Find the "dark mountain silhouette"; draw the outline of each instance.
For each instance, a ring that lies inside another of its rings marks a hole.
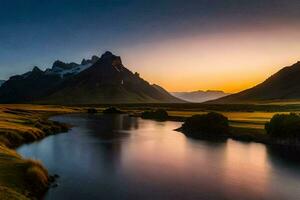
[[[90,66],[96,62],[96,56],[93,56],[91,60],[86,60],[85,65],[80,65],[76,63],[65,63],[58,60],[54,62],[51,69],[47,69],[43,71],[37,67],[34,67],[33,70],[23,74],[10,77],[7,81],[2,84],[0,88],[0,103],[23,103],[32,102],[45,97],[50,93],[54,87],[60,84],[68,77],[74,76]]]
[[[110,52],[105,52],[95,64],[78,74],[66,80],[61,84],[54,88],[50,95],[42,99],[41,102],[58,103],[62,103],[67,102],[73,104],[78,104],[87,103],[91,104],[102,103],[178,103],[182,101],[174,97],[165,91],[162,91],[141,78],[138,73],[133,73],[123,66],[122,62],[120,57],[114,55]]]
[[[0,80],[0,87],[5,81],[7,80]]]
[[[188,92],[172,92],[171,94],[178,98],[182,99],[189,102],[195,102],[199,103],[211,100],[213,100],[226,96],[231,95],[228,93],[226,93],[222,91],[216,90],[209,90],[205,91],[199,90],[198,91]]]
[[[47,69],[43,71],[36,67],[33,70],[22,75],[13,76],[0,87],[0,103],[26,103],[30,102],[39,103],[68,104],[88,104],[111,103],[174,103],[183,101],[176,98],[171,95],[163,89],[159,89],[140,78],[138,73],[133,73],[123,66],[120,57],[114,55],[110,52],[107,52],[99,58],[94,55],[90,60],[83,59],[81,64],[73,63],[66,63],[59,61],[55,61],[51,69]]]
[[[71,63],[65,63],[59,60],[58,60],[54,62],[52,68],[55,69],[59,68],[62,69],[66,70],[74,68],[80,65],[78,64],[73,62]]]
[[[157,89],[160,93],[167,95],[170,95],[171,94],[172,96],[177,98],[176,96],[175,96],[170,93],[162,87],[156,84],[152,84],[153,87]],[[182,102],[186,102],[186,101],[182,99],[179,98],[178,99],[182,100],[180,101]]]
[[[260,101],[270,101],[277,100],[275,101],[293,100],[300,99],[300,62],[298,62],[293,65],[286,67],[282,69],[270,77],[262,83],[254,87],[235,94],[234,94],[212,101],[206,103],[248,103]]]
[[[0,103],[12,103],[29,102],[42,97],[47,94],[47,91],[55,85],[62,81],[61,77],[56,74],[48,74],[44,72],[37,67],[34,67],[33,70],[22,75],[18,75],[10,77],[7,81],[2,84],[0,88]]]
[[[92,56],[92,58],[90,59],[83,59],[81,63],[82,64],[78,64],[73,62],[69,63],[65,63],[61,61],[58,60],[54,62],[52,67],[51,69],[47,69],[45,72],[49,74],[57,74],[61,76],[63,78],[69,77],[75,75],[88,68],[95,63],[100,58],[96,56]]]

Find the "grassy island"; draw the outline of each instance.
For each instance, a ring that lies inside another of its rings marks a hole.
[[[269,121],[265,123],[265,128],[263,129],[250,128],[234,126],[230,125],[230,120],[223,115],[218,113],[210,112],[210,113],[194,115],[185,119],[182,127],[176,129],[181,132],[190,137],[201,139],[225,139],[229,138],[241,141],[256,142],[273,145],[279,145],[289,147],[300,147],[300,115],[295,113],[285,114],[275,114]]]
[[[194,115],[191,117],[187,118],[182,126],[179,130],[180,130],[188,136],[196,138],[203,138],[220,139],[226,137],[229,133],[229,123],[228,118],[224,116],[221,114],[213,112],[208,113],[200,115]]]
[[[115,107],[110,107],[105,109],[101,112],[104,114],[123,114],[124,112]]]

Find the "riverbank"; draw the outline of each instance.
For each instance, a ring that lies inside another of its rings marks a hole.
[[[299,163],[282,153],[282,148],[275,149],[271,146],[254,143],[239,142],[234,140],[229,140],[225,143],[200,140],[188,139],[184,135],[173,130],[181,126],[180,122],[144,120],[126,115],[120,115],[110,114],[102,116],[100,114],[84,114],[61,115],[50,119],[57,121],[76,125],[68,133],[48,137],[38,142],[21,146],[17,151],[26,158],[39,158],[51,173],[56,173],[61,176],[58,181],[59,186],[55,189],[50,189],[44,198],[49,200],[74,199],[130,199],[174,199],[178,198],[205,199],[227,199],[233,197],[237,199],[297,199],[300,195],[297,185],[300,179]],[[286,187],[287,183],[296,187]]]
[[[47,171],[40,162],[32,160],[24,159],[19,155],[18,155],[14,149],[21,145],[39,140],[51,135],[67,131],[69,127],[65,124],[55,122],[48,120],[50,116],[67,113],[79,112],[82,110],[73,108],[60,106],[49,106],[27,105],[0,105],[0,199],[16,199],[20,200],[29,199],[35,199],[41,196],[49,187],[49,175]]]
[[[242,127],[234,126],[230,125],[229,128],[229,132],[226,134],[222,135],[221,140],[226,139],[232,139],[237,141],[246,142],[251,142],[260,143],[268,145],[279,146],[283,147],[290,148],[300,149],[300,144],[298,140],[290,139],[282,139],[272,138],[271,136],[267,134],[265,129],[260,128]],[[181,122],[185,121],[186,117],[170,116],[167,120],[174,121],[181,121]],[[186,134],[181,128],[176,129],[176,130],[188,136],[188,138],[190,134]],[[211,137],[210,139],[214,138],[215,139],[219,139],[215,137]]]
[[[279,146],[291,148],[300,148],[300,144],[299,141],[278,139],[271,138],[266,132],[264,128],[265,123],[269,121],[276,112],[219,112],[229,118],[229,122],[230,128],[229,133],[225,135],[220,139],[232,139],[237,141],[248,142],[254,142],[269,145]],[[180,111],[172,110],[168,112],[168,117],[164,120],[168,121],[172,121],[183,122],[189,117],[196,114],[204,114],[208,112],[202,111]],[[137,111],[131,116],[141,117],[141,112]],[[180,128],[176,129],[176,130],[184,134],[184,132]],[[277,113],[287,113],[289,112],[284,111],[283,111]],[[206,137],[201,139],[207,139]]]
[[[29,105],[0,105],[0,195],[0,199],[33,199],[40,196],[48,189],[49,183],[49,176],[47,171],[40,162],[29,160],[25,160],[13,150],[23,144],[33,142],[54,134],[66,131],[68,127],[64,124],[53,122],[48,120],[49,116],[71,113],[87,112],[89,107],[76,107]],[[254,142],[269,144],[291,145],[285,141],[273,141],[267,136],[263,128],[265,122],[269,120],[275,112],[233,112],[220,112],[229,118],[230,124],[230,133],[227,137],[239,141]],[[166,120],[171,121],[183,121],[191,115],[205,113],[204,109],[200,111],[189,110],[185,111],[172,109],[168,111],[169,116]],[[121,109],[133,116],[139,117],[142,109],[133,108]],[[99,112],[106,107],[95,106],[94,109]],[[287,112],[282,109],[281,112]]]

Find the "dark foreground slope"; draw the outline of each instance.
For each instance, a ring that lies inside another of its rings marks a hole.
[[[262,83],[254,87],[235,94],[224,97],[216,100],[210,101],[207,103],[249,103],[263,101],[268,101],[279,100],[277,101],[295,100],[300,99],[300,62],[298,62],[293,65],[282,69],[273,75]]]
[[[34,100],[42,97],[46,95],[48,90],[54,86],[62,81],[62,80],[58,75],[54,74],[47,74],[35,66],[33,70],[22,75],[17,75],[12,77],[7,81],[0,87],[0,103],[13,103],[30,102]]]

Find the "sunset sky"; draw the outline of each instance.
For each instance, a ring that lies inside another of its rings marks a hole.
[[[223,90],[227,92],[236,92],[254,85],[262,81],[283,67],[290,65],[300,60],[300,0],[164,0],[159,1],[147,0],[100,0],[96,1],[86,0],[55,0],[51,1],[41,0],[1,0],[0,13],[0,79],[6,79],[12,75],[26,72],[36,65],[44,69],[48,67],[57,59],[68,62],[73,61],[80,62],[82,58],[89,57],[94,54],[98,55],[108,50],[122,57],[124,65],[133,71],[138,71],[144,79],[162,86],[171,91],[185,91],[214,89]]]

